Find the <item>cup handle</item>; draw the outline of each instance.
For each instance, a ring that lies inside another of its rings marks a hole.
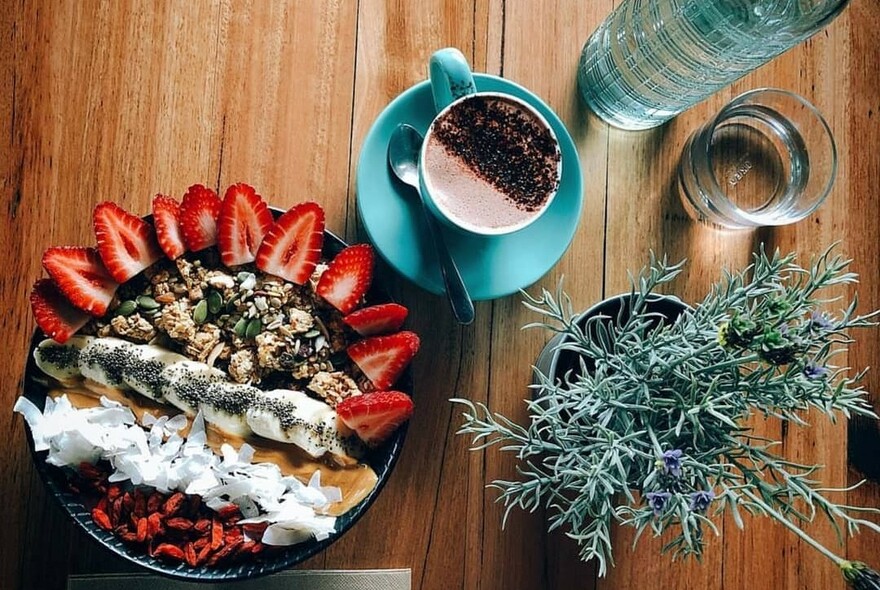
[[[457,48],[447,48],[436,51],[431,57],[429,63],[429,73],[435,109],[437,113],[454,101],[463,96],[477,92],[472,73],[464,55]]]

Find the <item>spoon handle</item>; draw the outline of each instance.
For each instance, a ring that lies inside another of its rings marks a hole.
[[[467,325],[473,322],[475,315],[474,306],[454,260],[451,255],[441,232],[438,221],[428,209],[420,190],[418,190],[424,216],[434,247],[444,282],[446,293],[452,309],[453,314],[458,322],[463,325]]]

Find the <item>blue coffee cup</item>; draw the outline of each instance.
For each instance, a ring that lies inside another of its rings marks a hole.
[[[432,180],[439,172],[428,168],[426,157],[427,148],[435,131],[435,124],[451,110],[464,102],[482,97],[495,98],[508,102],[527,113],[549,133],[559,153],[559,144],[553,128],[545,118],[528,102],[509,94],[494,92],[481,92],[477,89],[472,72],[465,56],[457,48],[445,48],[434,53],[429,60],[429,74],[434,105],[436,114],[425,136],[420,155],[419,163],[421,188],[425,203],[432,214],[447,226],[459,232],[484,236],[496,236],[509,234],[521,230],[535,222],[549,207],[556,196],[562,173],[562,162],[560,156],[557,166],[556,187],[541,206],[519,221],[505,225],[490,225],[475,222],[452,210],[442,202]],[[543,105],[542,101],[534,94],[529,93],[530,101]]]

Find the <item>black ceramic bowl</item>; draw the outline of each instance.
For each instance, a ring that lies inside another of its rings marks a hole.
[[[324,541],[311,541],[291,546],[254,562],[216,568],[191,568],[184,564],[172,565],[153,558],[140,549],[128,546],[110,532],[102,530],[93,522],[90,512],[84,505],[80,496],[68,490],[67,477],[62,469],[49,465],[44,461],[48,452],[35,452],[32,438],[28,428],[28,442],[37,471],[51,494],[59,503],[65,512],[91,537],[112,552],[148,570],[171,577],[185,580],[210,582],[248,579],[276,572],[298,564],[326,548],[340,538],[365,513],[381,491],[395,464],[405,439],[407,428],[405,423],[383,446],[370,450],[364,461],[373,468],[378,477],[378,483],[366,498],[336,521],[336,533]],[[34,349],[45,337],[39,330],[34,334],[29,350],[22,395],[43,409],[48,393],[45,377],[36,365],[33,356]],[[325,232],[323,252],[325,259],[331,259],[346,246],[345,242],[330,232]],[[386,292],[374,285],[367,297],[370,304],[390,301]],[[395,388],[412,395],[412,373],[408,368]],[[272,210],[277,217],[280,211]]]

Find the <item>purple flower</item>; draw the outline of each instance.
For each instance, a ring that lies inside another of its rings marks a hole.
[[[819,330],[820,331],[826,331],[833,328],[834,324],[826,314],[818,311],[813,311],[811,315],[811,327]]]
[[[815,380],[823,378],[828,375],[829,371],[826,367],[820,366],[815,364],[814,362],[810,361],[805,366],[803,369],[804,376],[811,380]]]
[[[652,509],[656,517],[661,515],[668,500],[671,498],[672,494],[668,492],[650,492],[646,494],[646,496],[649,505]]]
[[[716,496],[712,490],[706,491],[698,491],[690,493],[690,510],[694,512],[705,512],[709,505]]]
[[[681,468],[682,466],[681,459],[683,452],[678,449],[664,451],[662,456],[663,464],[666,472],[677,478],[681,476]]]

